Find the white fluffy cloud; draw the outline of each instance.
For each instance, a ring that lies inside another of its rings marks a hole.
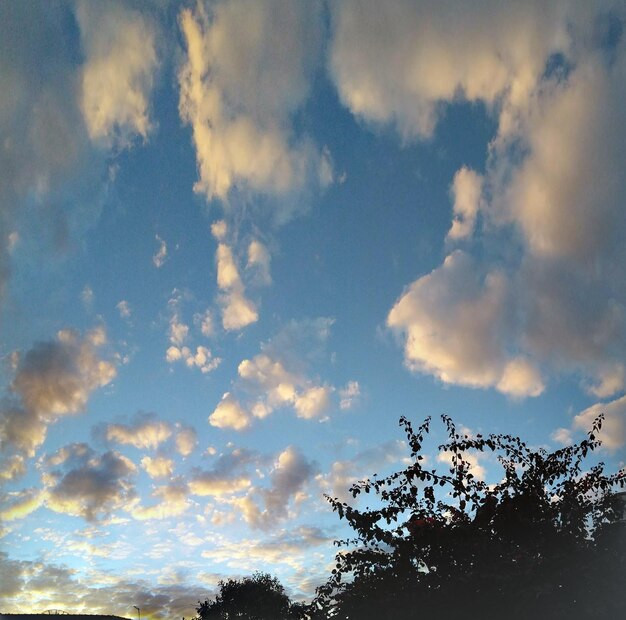
[[[328,183],[328,159],[307,140],[294,135],[291,125],[292,116],[307,100],[309,77],[319,57],[322,17],[321,2],[294,3],[283,0],[237,0],[211,4],[199,2],[195,9],[184,9],[179,17],[186,48],[186,59],[179,76],[181,116],[192,128],[199,173],[195,189],[210,198],[226,199],[233,188],[278,197],[300,191],[309,182]],[[288,219],[296,203],[277,210],[277,221]]]
[[[151,127],[148,108],[157,62],[156,37],[155,29],[146,16],[117,2],[102,4],[87,2],[79,2],[76,11],[85,58],[81,76],[82,96],[81,107],[89,135],[94,140],[102,140],[108,145],[115,144],[124,146],[136,135],[146,138]]]
[[[626,293],[619,279],[625,265],[623,203],[626,187],[619,163],[626,157],[625,113],[626,44],[623,37],[610,40],[608,15],[624,21],[623,6],[608,2],[605,11],[589,5],[527,3],[511,7],[489,2],[453,11],[443,4],[429,10],[429,21],[421,18],[420,3],[396,0],[385,5],[386,20],[374,3],[343,2],[333,7],[334,35],[330,58],[331,71],[343,101],[355,113],[371,123],[393,123],[405,140],[431,136],[449,101],[482,101],[497,122],[484,175],[462,167],[452,180],[453,220],[446,240],[451,244],[465,241],[467,252],[452,251],[439,268],[412,283],[390,311],[387,324],[404,335],[406,364],[414,370],[432,374],[445,382],[476,387],[493,387],[513,397],[536,396],[543,391],[547,371],[582,374],[587,391],[605,398],[624,389],[623,357],[626,352]],[[469,259],[476,250],[481,258]]]
[[[251,419],[249,414],[242,408],[240,404],[231,394],[227,392],[223,396],[221,400],[208,418],[210,424],[218,428],[230,428],[234,430],[243,430],[249,426]]]
[[[165,421],[157,420],[155,416],[150,414],[144,414],[138,416],[134,423],[129,425],[123,424],[107,424],[104,430],[104,436],[107,441],[113,442],[124,445],[131,445],[139,449],[156,449],[171,437],[172,433],[172,427]]]
[[[146,456],[141,459],[141,466],[148,474],[152,478],[166,478],[172,476],[174,469],[174,463],[172,459],[159,456],[153,458],[148,456]]]
[[[540,394],[544,387],[539,372],[528,360],[508,352],[509,336],[514,327],[510,325],[511,308],[510,291],[504,274],[496,271],[481,273],[480,268],[469,254],[456,250],[446,258],[442,266],[415,281],[403,294],[389,313],[387,323],[389,327],[403,334],[405,341],[405,360],[410,369],[432,374],[444,382],[476,387],[494,387],[515,397]]]
[[[114,365],[100,357],[98,350],[106,341],[104,330],[99,327],[82,337],[70,330],[60,330],[55,340],[38,343],[20,358],[10,389],[17,401],[0,412],[0,426],[3,449],[11,449],[32,456],[45,440],[48,426],[60,417],[78,413],[84,410],[93,391],[110,383],[117,373]]]

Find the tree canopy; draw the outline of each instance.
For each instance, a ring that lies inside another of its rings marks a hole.
[[[399,620],[435,616],[442,618],[618,618],[626,614],[626,598],[623,593],[626,549],[623,510],[617,490],[625,486],[626,470],[606,475],[602,462],[584,466],[588,456],[601,445],[597,437],[604,419],[599,416],[584,441],[552,452],[530,447],[517,437],[503,434],[471,436],[459,433],[450,418],[442,416],[449,440],[439,446],[440,462],[450,463],[448,468],[429,467],[422,448],[431,423],[430,417],[415,430],[406,417],[400,420],[411,450],[411,465],[387,477],[367,479],[350,487],[353,498],[366,493],[376,498],[376,507],[359,509],[335,498],[327,497],[334,511],[352,527],[356,537],[336,543],[340,548],[330,580],[320,588],[311,609],[311,617],[365,620],[391,618]],[[502,478],[491,486],[472,473],[472,461],[479,454],[494,454],[502,468]]]
[[[302,617],[304,605],[292,603],[277,578],[265,573],[258,572],[241,580],[233,579],[219,582],[219,591],[213,600],[200,601],[197,609],[199,620],[297,620]]]

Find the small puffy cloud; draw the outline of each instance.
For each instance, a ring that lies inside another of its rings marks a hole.
[[[508,362],[505,367],[502,375],[496,387],[501,392],[515,398],[523,398],[527,396],[538,396],[544,391],[545,387],[538,369],[526,359],[518,357]]]
[[[85,285],[81,293],[81,300],[86,309],[90,309],[93,305],[94,300],[95,296],[93,290],[89,285]]]
[[[339,389],[340,407],[343,410],[351,409],[357,402],[361,394],[360,387],[358,381],[349,381],[344,388]]]
[[[120,318],[125,319],[130,319],[132,312],[129,302],[125,300],[121,300],[116,306],[116,308],[119,312]]]
[[[486,472],[485,468],[480,461],[486,457],[486,454],[478,452],[464,452],[462,457],[464,461],[468,463],[469,467],[469,473],[479,480],[484,480]],[[452,466],[453,460],[453,453],[449,452],[439,452],[437,455],[436,460],[441,463]]]
[[[254,273],[256,283],[260,285],[269,285],[272,281],[270,270],[271,256],[266,246],[258,240],[252,240],[248,247],[248,259],[246,269],[250,270]]]
[[[607,403],[597,403],[586,409],[577,415],[573,420],[572,429],[585,432],[590,430],[594,421],[599,414],[603,413],[605,417],[602,428],[597,438],[601,440],[603,448],[611,451],[615,451],[623,447],[626,442],[626,396],[623,396]]]
[[[551,435],[552,440],[560,444],[565,446],[573,444],[573,439],[572,430],[565,428],[557,428]]]
[[[142,414],[137,416],[136,420],[131,425],[121,424],[109,424],[104,427],[103,433],[106,440],[110,442],[118,443],[124,445],[131,445],[138,449],[156,449],[171,437],[172,433],[172,428],[167,422],[159,420],[152,414]]]
[[[296,412],[299,417],[307,419],[317,418],[328,409],[330,400],[330,395],[332,391],[328,386],[315,386],[305,390],[300,394],[295,397],[294,406]]]
[[[83,456],[65,460],[60,471],[53,471],[43,478],[47,483],[46,506],[57,512],[74,516],[80,516],[90,521],[107,517],[116,510],[128,506],[135,496],[133,481],[137,468],[129,459],[115,451],[108,451],[100,456],[89,449]]]
[[[218,220],[211,224],[211,232],[215,239],[222,242],[225,238],[228,231],[228,226],[225,220]]]
[[[59,331],[55,340],[35,344],[33,348],[20,358],[10,389],[20,402],[4,406],[0,414],[0,426],[3,449],[11,448],[32,456],[45,439],[48,425],[60,417],[84,411],[92,391],[109,384],[117,374],[114,365],[99,356],[98,350],[106,341],[104,329],[98,328],[89,332],[82,338],[75,332],[68,330]]]
[[[476,219],[481,203],[482,181],[481,176],[466,167],[462,167],[455,175],[452,186],[452,194],[454,199],[453,208],[453,218],[452,225],[448,233],[447,238],[453,241],[470,237],[473,233]]]
[[[174,469],[174,463],[172,459],[159,456],[153,458],[148,456],[146,456],[141,459],[141,466],[148,474],[152,478],[166,478],[172,476]]]
[[[156,504],[148,506],[135,505],[130,511],[132,516],[138,520],[143,520],[164,519],[183,514],[191,505],[188,499],[188,495],[189,491],[186,484],[180,482],[176,482],[171,484],[158,487],[153,491],[152,496],[158,500]]]
[[[215,334],[215,328],[214,323],[213,316],[210,310],[206,310],[203,314],[198,313],[194,315],[194,323],[201,328],[199,329],[204,337],[208,338],[212,338]]]
[[[175,443],[176,451],[183,457],[189,456],[195,449],[198,443],[198,439],[196,431],[190,427],[189,427],[179,429],[175,436]]]
[[[166,359],[168,363],[174,363],[182,360],[188,368],[198,368],[204,374],[208,373],[216,369],[222,361],[220,357],[214,357],[209,349],[203,346],[197,346],[195,353],[187,346],[179,348],[175,346],[170,346],[166,352]]]
[[[304,488],[307,483],[312,480],[317,472],[317,465],[309,460],[297,449],[291,446],[279,454],[270,475],[270,487],[254,489],[243,498],[236,499],[232,502],[241,512],[244,519],[251,527],[263,529],[270,529],[288,516],[288,509],[292,501]]]
[[[194,9],[181,10],[180,21],[186,48],[186,58],[179,75],[181,118],[191,125],[200,175],[195,190],[211,198],[227,199],[233,189],[258,193],[280,198],[302,190],[309,183],[319,185],[328,158],[314,148],[308,139],[299,139],[292,130],[292,117],[304,103],[308,95],[310,74],[318,58],[322,20],[321,3],[315,2],[293,4],[280,0],[238,0],[228,3],[211,4],[199,2]],[[298,202],[277,208],[276,220],[288,220]],[[280,46],[271,42],[281,40]]]
[[[255,304],[247,298],[242,290],[232,290],[220,296],[219,300],[222,310],[222,323],[225,330],[230,331],[236,331],[244,328],[258,320],[258,313]]]
[[[153,255],[152,260],[153,263],[157,269],[162,267],[165,263],[168,257],[168,253],[167,246],[166,242],[157,234],[155,238],[159,244],[157,252]]]
[[[244,410],[236,399],[229,393],[229,392],[225,393],[215,409],[210,415],[208,420],[211,425],[220,428],[228,428],[239,431],[248,427],[251,421],[248,413]]]
[[[169,329],[169,339],[173,346],[181,346],[187,339],[189,331],[189,326],[183,323],[179,319],[178,314],[174,314],[170,320]]]
[[[154,26],[145,15],[119,3],[96,4],[89,2],[79,2],[76,10],[85,62],[82,68],[82,112],[91,140],[103,140],[108,145],[127,145],[136,134],[146,139],[151,127],[148,108],[157,64],[156,33]]]

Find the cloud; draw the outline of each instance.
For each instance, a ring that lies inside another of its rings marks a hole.
[[[29,607],[40,609],[64,607],[79,610],[88,609],[90,613],[108,614],[113,613],[122,614],[128,607],[128,601],[135,601],[145,614],[157,619],[175,617],[193,617],[198,598],[193,587],[188,584],[178,584],[156,585],[143,580],[133,581],[128,575],[122,576],[91,569],[88,581],[77,570],[61,564],[51,564],[41,560],[29,561],[10,559],[6,553],[0,552],[0,593],[3,597],[3,613],[21,613]]]
[[[255,275],[255,282],[259,285],[266,286],[271,284],[272,280],[270,270],[271,257],[267,248],[264,244],[257,240],[252,240],[248,247],[248,259],[246,269],[252,271]]]
[[[240,448],[235,448],[220,455],[212,469],[208,470],[195,469],[189,483],[189,488],[193,494],[201,496],[218,496],[235,494],[249,488],[252,484],[251,478],[246,472],[247,466],[259,463],[259,458],[256,453]]]
[[[81,339],[77,333],[69,330],[59,331],[55,340],[36,343],[33,348],[20,358],[10,389],[19,402],[2,408],[0,423],[3,450],[12,448],[31,457],[45,440],[48,425],[55,422],[59,417],[78,413],[85,410],[89,397],[93,391],[110,383],[117,373],[114,365],[98,356],[98,349],[107,342],[103,328],[97,328],[89,332]]]
[[[39,508],[43,504],[45,497],[45,493],[38,489],[26,489],[20,492],[7,494],[3,499],[3,504],[8,504],[0,513],[0,521],[7,522],[24,518]]]
[[[103,430],[104,437],[106,441],[112,442],[124,445],[131,445],[138,449],[156,449],[165,442],[172,436],[172,429],[169,423],[156,419],[155,414],[138,414],[133,423],[129,425],[123,424],[107,424]]]
[[[254,528],[267,529],[273,528],[282,520],[288,517],[288,509],[292,500],[302,492],[305,486],[317,474],[317,465],[309,460],[297,449],[293,447],[289,447],[278,455],[276,462],[270,476],[270,488],[257,488],[252,490],[245,497],[233,500],[233,504],[240,510],[243,518],[247,524]]]
[[[443,382],[475,387],[495,387],[502,392],[517,397],[540,394],[544,388],[539,372],[529,361],[508,352],[511,324],[511,295],[505,274],[497,271],[481,273],[481,268],[469,254],[456,250],[445,259],[442,266],[415,281],[401,296],[388,314],[387,325],[405,337],[405,362],[410,369],[435,375]]]
[[[198,368],[204,374],[208,373],[216,369],[223,360],[218,357],[214,357],[211,351],[207,348],[203,346],[197,346],[195,353],[187,346],[179,348],[175,346],[170,346],[166,352],[166,359],[168,363],[174,363],[178,361],[183,361],[188,368]]]
[[[261,352],[252,358],[242,360],[238,367],[238,378],[234,387],[236,394],[227,394],[210,418],[212,425],[219,418],[224,418],[224,426],[242,429],[247,428],[254,418],[265,418],[276,409],[291,408],[298,417],[309,419],[320,419],[331,407],[335,388],[311,377],[307,368],[311,363],[325,358],[324,344],[329,335],[332,320],[322,318],[313,320],[293,321],[288,324],[273,338],[261,346]],[[214,419],[215,412],[220,414]]]
[[[354,483],[376,473],[383,474],[386,467],[396,464],[407,457],[408,451],[406,443],[401,440],[393,440],[360,451],[348,459],[334,461],[327,472],[318,474],[317,480],[323,490],[330,495],[344,501],[355,502],[348,490]]]
[[[110,516],[114,511],[128,506],[136,494],[133,481],[137,468],[128,458],[115,451],[109,451],[99,455],[87,448],[82,454],[75,453],[61,463],[61,469],[48,471],[43,479],[46,483],[46,506],[55,512],[82,517],[89,521],[95,521]]]
[[[610,451],[615,451],[623,447],[626,442],[626,395],[615,400],[605,403],[599,403],[595,404],[581,412],[573,419],[572,430],[586,432],[590,430],[595,419],[599,414],[603,413],[605,417],[602,428],[597,438],[602,441],[603,448]]]
[[[159,456],[153,458],[148,456],[146,456],[141,459],[141,466],[148,474],[152,478],[166,478],[172,476],[174,469],[174,461],[171,459]]]
[[[515,398],[542,394],[548,373],[571,372],[583,377],[583,388],[605,399],[624,389],[623,357],[626,352],[626,291],[619,282],[626,260],[622,200],[626,187],[619,164],[626,156],[625,114],[626,45],[623,38],[608,35],[609,19],[623,23],[626,17],[621,6],[607,5],[607,12],[591,5],[546,6],[529,2],[511,9],[494,2],[452,11],[444,4],[428,8],[429,20],[424,20],[419,2],[395,0],[386,4],[384,20],[376,3],[346,1],[332,7],[333,36],[329,58],[330,71],[343,103],[356,115],[372,125],[393,125],[404,141],[430,138],[450,102],[481,102],[496,124],[483,174],[461,166],[452,182],[453,219],[446,239],[449,245],[464,241],[464,251],[452,250],[441,266],[413,281],[390,310],[387,324],[403,337],[406,366],[452,384],[495,389]]]
[[[179,429],[175,436],[175,443],[176,451],[183,457],[189,456],[195,449],[198,443],[198,439],[196,431],[190,427],[188,427]]]
[[[102,141],[108,146],[112,145],[127,146],[136,134],[146,139],[151,127],[148,110],[150,96],[157,67],[156,33],[154,26],[147,16],[116,2],[103,5],[79,1],[76,12],[85,60],[81,74],[81,108],[89,135],[92,140]]]
[[[0,482],[5,481],[11,481],[21,478],[26,472],[26,467],[23,455],[15,454],[0,460]]]
[[[183,120],[191,125],[199,172],[195,190],[206,195],[207,199],[218,198],[225,200],[234,189],[280,198],[300,192],[309,184],[316,186],[328,182],[328,158],[304,136],[298,136],[293,128],[293,117],[308,98],[310,77],[319,57],[323,7],[317,2],[293,4],[282,0],[236,1],[216,4],[198,3],[196,8],[181,11],[179,20],[186,47],[186,58],[179,75],[180,89],[180,113]],[[275,217],[278,222],[287,220],[299,206],[296,200],[276,207]]]
[[[149,506],[136,505],[131,510],[131,514],[135,519],[142,520],[164,519],[183,514],[191,505],[188,499],[189,490],[186,484],[182,482],[175,482],[170,484],[158,487],[153,491],[152,496],[158,499],[156,504]]]
[[[473,233],[478,212],[481,204],[482,180],[481,176],[466,167],[463,167],[455,174],[452,186],[452,194],[454,199],[453,210],[453,218],[452,225],[448,233],[447,238],[454,241],[470,237]]]
[[[194,323],[200,326],[200,330],[203,336],[210,338],[215,335],[215,329],[213,317],[211,310],[207,310],[202,314],[198,313],[194,315]]]
[[[251,420],[250,415],[244,410],[236,399],[228,392],[226,392],[214,410],[210,415],[208,420],[211,425],[220,428],[228,428],[239,431],[249,427]]]
[[[567,40],[567,23],[557,6],[531,2],[511,7],[494,2],[451,10],[447,4],[434,5],[410,0],[395,0],[385,3],[383,19],[378,2],[349,0],[331,6],[333,35],[329,58],[329,69],[342,102],[357,116],[373,124],[393,124],[405,140],[431,137],[446,104],[460,98],[470,101],[482,101],[490,108],[500,107],[500,133],[509,133],[515,122],[513,107],[530,96],[538,78],[543,74],[547,57],[561,50]]]
[[[349,381],[344,388],[339,389],[340,405],[341,410],[348,410],[355,406],[359,399],[361,394],[360,386],[358,381]]]
[[[230,247],[226,243],[220,242],[216,250],[217,282],[220,292],[219,301],[222,312],[222,325],[226,331],[239,330],[257,321],[258,317],[257,310],[253,302],[246,298],[244,285],[242,281]]]
[[[155,238],[159,244],[159,247],[156,253],[153,255],[152,260],[153,263],[157,269],[162,267],[165,263],[168,257],[167,243],[158,235],[155,235]]]
[[[128,319],[132,316],[132,311],[129,302],[125,300],[122,300],[115,306],[119,313],[121,319]]]

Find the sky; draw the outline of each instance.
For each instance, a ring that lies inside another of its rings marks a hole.
[[[397,421],[449,414],[465,433],[504,432],[519,435],[533,446],[555,449],[581,439],[598,413],[605,412],[601,458],[614,470],[624,465],[626,433],[626,173],[626,5],[622,2],[424,2],[417,0],[376,0],[68,1],[0,2],[0,612],[37,612],[49,609],[136,617],[191,617],[198,602],[214,594],[219,580],[265,570],[277,576],[294,599],[307,600],[328,576],[335,550],[332,541],[350,535],[323,497],[344,497],[355,480],[404,468],[410,452]],[[493,482],[501,470],[491,456],[474,455],[474,475]],[[435,423],[429,457],[435,466],[443,429]]]

